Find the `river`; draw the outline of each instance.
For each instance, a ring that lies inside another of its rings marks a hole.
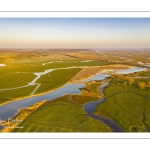
[[[95,119],[97,119],[101,121],[106,124],[106,125],[110,127],[110,129],[114,132],[124,132],[124,130],[120,127],[111,119],[107,118],[97,115],[96,115],[92,113],[96,111],[96,106],[103,102],[105,99],[103,96],[102,98],[101,98],[96,102],[91,102],[87,103],[83,106],[85,111],[87,114],[89,116]],[[103,91],[106,86],[108,86],[109,83],[107,82],[103,83],[98,89],[99,93],[104,96],[104,95]]]
[[[82,88],[86,85],[83,83],[68,83],[63,86],[53,91],[48,92],[48,93],[35,96],[34,95],[30,97],[26,98],[21,98],[23,99],[13,101],[8,103],[1,106],[0,107],[0,119],[5,120],[14,116],[18,111],[18,109],[27,107],[36,103],[42,100],[48,100],[46,101],[52,100],[58,97],[60,97],[66,94],[79,94],[82,92],[78,89],[81,88]],[[110,75],[102,74],[104,73],[99,73],[95,75],[87,79],[89,80],[86,81],[91,80],[102,80],[109,76]],[[93,115],[89,113],[93,110],[93,108],[98,102],[92,102],[91,104],[87,104],[85,107],[85,109],[88,113],[88,115]],[[142,69],[144,68],[140,68],[136,67],[131,69],[126,69],[125,71],[127,74],[131,72],[131,70],[135,72],[144,70]],[[51,69],[44,71],[44,75],[45,74],[52,71],[52,69]],[[32,83],[33,84],[35,83],[35,79]],[[39,74],[39,75],[43,74],[43,73],[43,72]],[[88,108],[91,107],[91,110]],[[120,73],[119,71],[116,72]],[[98,116],[97,120],[99,118]],[[37,76],[39,77],[38,74]],[[103,120],[105,120],[104,118]],[[123,70],[122,71],[123,73]],[[100,101],[101,103],[101,100]]]
[[[101,121],[106,124],[106,125],[110,127],[110,129],[114,132],[124,132],[124,130],[120,127],[112,120],[111,119],[102,117],[98,115],[93,114],[93,113],[96,109],[96,106],[103,102],[105,99],[106,98],[100,98],[99,101],[95,102],[91,102],[84,105],[84,109],[88,116],[93,117],[91,118],[97,119]]]
[[[116,73],[119,74],[128,74],[142,71],[144,71],[148,68],[140,67],[131,67],[130,69],[122,70],[117,70]]]

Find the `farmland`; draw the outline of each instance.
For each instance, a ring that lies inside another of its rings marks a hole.
[[[74,69],[65,69],[55,70],[47,74],[42,76],[37,82],[37,83],[41,83],[41,85],[36,92],[37,93],[41,93],[49,91],[57,88],[63,85],[72,78],[75,74],[81,70],[82,69],[76,68],[72,68]]]
[[[4,104],[5,109],[11,108],[11,104],[7,107],[6,103],[12,102],[18,99],[24,101],[28,98],[32,105],[21,109],[22,111],[17,115],[23,117],[23,122],[18,126],[23,126],[23,128],[15,128],[12,132],[109,132],[113,131],[111,127],[102,121],[90,116],[84,108],[86,104],[94,102],[97,103],[95,110],[92,114],[112,120],[122,129],[127,132],[150,132],[150,119],[149,115],[150,111],[150,79],[149,81],[150,73],[148,66],[147,70],[124,75],[118,74],[116,70],[124,70],[129,69],[134,66],[143,66],[138,62],[149,63],[149,50],[145,51],[146,54],[142,53],[137,59],[137,52],[133,50],[128,52],[115,50],[111,51],[84,50],[25,50],[13,52],[13,50],[9,50],[7,51],[3,51],[0,57],[0,63],[5,65],[0,65],[0,104],[2,108]],[[99,86],[107,82],[109,83],[102,94],[99,90]],[[94,76],[102,73],[108,77],[103,79],[97,78],[93,79]],[[106,98],[103,102],[99,103],[98,102],[102,97]],[[130,55],[128,60],[123,56]],[[34,109],[36,105],[36,97],[37,99],[37,109]],[[70,87],[70,89],[66,89],[66,87]],[[33,99],[35,104],[33,104],[32,99]]]
[[[108,50],[95,50],[94,52],[94,50],[89,53],[88,51],[81,51],[80,53],[76,51],[74,53],[70,53],[70,56],[73,56],[81,59],[85,59],[100,60],[111,62],[118,63],[126,64],[137,65],[139,66],[138,62],[149,63],[150,63],[150,50],[148,49],[143,51],[141,50],[112,50],[106,49]]]
[[[33,80],[33,79],[37,76],[32,73],[11,73],[7,72],[9,73],[1,73],[0,76],[0,84],[1,82],[0,86],[0,90],[3,89],[12,88],[24,86],[26,85]]]
[[[14,89],[10,90],[0,91],[0,104],[6,103],[6,102],[14,100],[14,99],[23,97],[30,96],[30,95],[35,88],[37,86],[35,85],[31,86],[25,87],[24,88]]]
[[[109,62],[99,61],[94,61],[86,62],[85,60],[68,56],[65,53],[65,49],[64,51],[56,50],[45,50],[47,51],[39,50],[1,50],[0,63],[7,65],[3,67],[0,67],[0,86],[1,104],[6,102],[6,101],[15,99],[30,95],[33,91],[37,85],[34,85],[34,84],[39,83],[40,83],[40,85],[35,92],[35,94],[39,94],[45,92],[49,92],[47,91],[53,90],[65,84],[66,83],[85,66],[101,66],[110,64]],[[43,72],[49,69],[59,69],[59,70],[55,70],[50,73],[41,76],[41,78],[33,84],[34,86],[29,86],[28,84],[33,81],[36,77],[35,73],[39,72]],[[68,67],[75,67],[69,69]],[[58,68],[63,68],[65,69],[60,69]],[[80,67],[82,68],[77,68]]]

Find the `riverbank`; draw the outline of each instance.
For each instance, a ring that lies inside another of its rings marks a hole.
[[[40,101],[42,102],[38,102],[33,105],[30,106],[24,109],[19,109],[17,113],[16,112],[15,116],[10,119],[9,119],[5,121],[1,121],[0,124],[0,125],[4,127],[0,132],[10,132],[16,128],[23,128],[23,126],[20,126],[21,122],[22,122],[31,114],[36,110],[47,101],[45,100]]]
[[[107,115],[104,115],[105,113],[101,111],[101,112],[99,115],[98,113],[96,114],[94,113],[93,115],[93,108],[95,111],[95,109],[98,104],[98,108],[100,106],[99,103],[100,105],[99,101],[97,102],[95,102],[95,101],[100,98],[98,97],[94,97],[80,94],[76,95],[74,94],[72,95],[73,101],[74,102],[81,103],[82,105],[78,105],[83,108],[84,107],[83,104],[85,104],[86,102],[87,107],[87,111],[92,109],[92,112],[88,113],[90,112],[86,113],[90,115],[89,116],[94,118],[95,119],[103,121],[109,126],[111,126],[111,124],[113,124],[111,128],[113,130],[111,131],[117,132],[121,132],[119,131],[123,132],[124,127],[122,130],[120,127],[123,127],[119,124],[118,123],[115,119],[109,119],[111,118]],[[127,86],[123,84],[125,83],[121,81],[122,82],[118,85],[119,84],[114,81],[115,80],[116,80],[120,82],[120,79],[124,80],[122,79],[125,79],[120,76],[115,76],[117,77],[113,79],[109,82],[112,82],[112,80],[115,85],[115,88],[117,84],[117,86],[121,86],[120,90],[118,90],[118,93],[121,93],[122,88],[126,87]],[[101,85],[101,87],[98,87],[99,90],[103,90],[105,86]],[[51,103],[56,103],[53,101],[57,100],[55,99],[50,99],[52,100]],[[68,93],[69,96],[70,92],[64,92],[63,92],[63,94],[67,94]],[[60,98],[62,97],[64,96],[62,94],[61,97],[57,95],[59,98],[56,98],[58,99],[62,99]],[[62,106],[66,104],[64,104],[62,105],[60,100],[61,108],[62,107],[64,107]],[[102,105],[104,105],[102,104],[106,102],[105,101],[101,104]],[[134,93],[136,92],[134,89]],[[107,85],[105,82],[104,85],[105,83],[107,87]],[[111,83],[110,88],[112,85]],[[75,86],[74,83],[73,86]],[[111,94],[110,91],[109,94]],[[53,107],[53,105],[50,106]],[[58,118],[57,118],[58,120],[60,119]],[[106,90],[107,91],[108,87]],[[58,110],[55,112],[56,113]],[[20,130],[15,130],[18,131]],[[95,89],[97,90],[97,88]],[[93,101],[94,99],[94,103]],[[92,104],[92,108],[91,106]],[[112,92],[112,89],[111,90]],[[29,125],[29,122],[28,123]]]
[[[75,104],[69,100],[70,95],[65,95],[61,97],[59,97],[51,101],[47,101],[33,113],[19,125],[25,128],[16,128],[12,131],[14,132],[111,132],[111,130],[103,123],[86,115],[84,111],[82,106],[80,105]],[[92,100],[91,96],[84,100]]]
[[[103,84],[99,86],[97,90],[99,90],[101,92],[102,96],[97,97],[89,96],[83,94],[75,95],[70,95],[69,100],[70,101],[74,104],[76,104],[80,106],[82,106],[83,109],[88,116],[99,121],[104,123],[104,124],[108,126],[108,128],[114,132],[124,132],[124,130],[114,121],[108,117],[104,116],[106,117],[104,117],[93,113],[96,111],[96,107],[99,105],[105,100],[103,90],[108,86],[108,82],[104,82]]]
[[[71,80],[70,78],[70,80],[66,82],[66,83],[59,87],[53,89],[49,91],[37,94],[35,94],[31,96],[30,95],[28,96],[18,98],[10,100],[11,101],[5,102],[1,104],[0,105],[1,106],[8,104],[8,103],[20,100],[24,100],[24,99],[33,97],[40,96],[46,94],[50,92],[52,92],[62,87],[63,86],[64,86],[72,81]],[[115,66],[118,67],[116,66],[121,67],[127,67],[126,65],[108,65],[108,67],[113,67]],[[102,70],[97,73],[102,73],[104,71],[108,71],[105,69]],[[88,77],[86,78],[89,78],[95,75],[93,74]],[[72,83],[76,84],[77,83],[78,85],[78,82],[73,82]],[[100,67],[98,66],[94,66],[94,67],[98,68],[96,67]],[[92,67],[87,67],[89,68],[93,68],[93,66]],[[79,82],[80,83],[85,83],[83,82]],[[123,68],[119,68],[121,69]],[[129,65],[128,67],[129,68]]]
[[[75,76],[70,79],[71,82],[74,83],[81,83],[82,81],[83,80],[89,78],[90,78],[95,75],[98,74],[103,73],[107,71],[111,71],[115,72],[116,70],[129,69],[133,67],[131,66],[119,64],[116,65],[112,65],[102,66],[94,66],[90,67],[86,68],[88,67],[82,69],[82,70],[78,72]]]
[[[9,103],[0,107],[0,118],[4,119],[8,119],[6,118],[11,117],[16,113],[17,109],[21,108],[25,108],[31,105],[32,105],[37,102],[43,100],[41,99],[49,100],[49,101],[53,100],[58,97],[60,97],[68,93],[69,94],[80,94],[81,92],[81,90],[78,90],[84,87],[86,85],[84,84],[80,84],[78,83],[74,84],[70,83],[66,83],[66,84],[56,90],[57,89],[54,89],[50,92],[46,92],[46,94],[42,93],[38,94],[38,96],[36,95],[30,97],[30,95],[28,98],[15,101],[12,101],[12,103]]]
[[[121,127],[127,132],[149,132],[150,130],[150,115],[149,117],[150,109],[150,87],[146,84],[148,84],[148,80],[146,79],[135,79],[134,77],[134,81],[131,85],[130,83],[129,85],[128,78],[123,79],[119,78],[115,78],[110,81],[110,85],[105,89],[105,92],[106,100],[102,103],[96,107],[96,112],[95,110],[94,114],[97,115],[113,120]],[[140,88],[139,84],[140,82],[145,83],[145,87]]]
[[[23,99],[34,97],[43,95],[54,91],[62,87],[62,86],[66,86],[64,85],[68,84],[68,82],[63,85],[59,87],[49,91],[38,94],[35,94],[31,96],[27,96],[19,98],[13,99],[7,102],[5,102],[1,104],[0,105],[1,106],[2,106],[11,102],[14,102],[20,100],[25,100]]]

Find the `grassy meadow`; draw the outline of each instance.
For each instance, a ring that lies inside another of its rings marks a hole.
[[[79,95],[72,95],[72,101],[77,103],[80,104],[85,104],[89,102],[98,101],[99,97],[93,96]]]
[[[98,89],[101,84],[102,83],[97,82],[99,83],[91,83],[86,85],[85,88],[86,89],[97,95],[100,95],[98,91]]]
[[[105,124],[86,115],[84,111],[82,106],[75,104],[71,103],[71,101],[69,101],[69,95],[64,95],[66,96],[60,97],[52,101],[46,102],[41,106],[34,112],[23,121],[19,126],[22,126],[23,128],[14,129],[13,132],[103,132],[110,132],[110,130]]]
[[[104,102],[97,106],[95,114],[96,114],[113,119],[116,123],[126,131],[129,132],[143,132],[150,131],[150,115],[149,117],[150,109],[150,87],[146,84],[144,88],[138,84],[140,83],[138,82],[143,82],[147,84],[149,80],[143,79],[134,79],[132,85],[130,80],[128,79],[113,79],[105,90],[104,92],[106,97],[106,99]]]
[[[143,72],[139,74],[141,76],[150,77],[150,71],[145,71],[147,72]]]

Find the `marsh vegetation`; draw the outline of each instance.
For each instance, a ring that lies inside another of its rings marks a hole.
[[[149,104],[150,96],[150,74],[149,67],[146,66],[147,70],[124,74],[119,74],[119,70],[126,70],[133,66],[142,67],[144,63],[150,63],[150,51],[146,49],[145,53],[141,53],[137,56],[137,51],[131,50],[132,51],[108,50],[85,50],[79,49],[81,50],[5,50],[1,50],[0,64],[7,64],[0,67],[0,105],[26,97],[38,96],[58,89],[69,83],[76,84],[84,84],[85,86],[79,89],[81,93],[75,94],[69,94],[66,90],[63,96],[52,99],[50,96],[46,103],[41,103],[37,109],[30,110],[30,115],[26,115],[27,113],[34,104],[26,108],[23,108],[18,115],[19,116],[25,115],[22,122],[18,125],[23,126],[23,128],[17,128],[13,129],[13,132],[110,132],[112,131],[104,122],[89,116],[84,110],[84,105],[93,102],[97,102],[101,97],[105,97],[105,99],[102,103],[98,104],[93,115],[97,115],[102,117],[111,119],[112,120],[125,131],[130,132],[150,132],[150,119],[149,115],[150,111],[150,102]],[[106,82],[110,83],[103,89],[104,93],[100,92],[99,87]],[[103,72],[104,78],[91,78]],[[37,74],[42,73],[37,79]],[[140,64],[137,62],[143,62]],[[50,72],[47,70],[53,70]]]

